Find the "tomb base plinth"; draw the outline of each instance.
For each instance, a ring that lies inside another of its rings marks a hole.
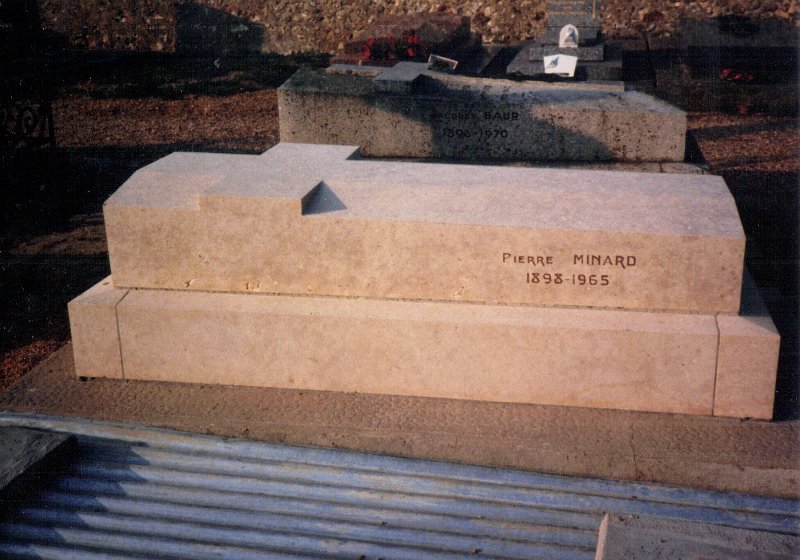
[[[369,393],[743,417],[771,418],[779,338],[769,317],[475,304],[326,297],[113,288],[110,277],[71,302],[69,307],[78,376]]]

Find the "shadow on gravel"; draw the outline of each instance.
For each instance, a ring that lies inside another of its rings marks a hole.
[[[64,70],[61,85],[64,92],[78,92],[96,98],[134,98],[153,97],[165,99],[179,99],[189,95],[224,96],[245,92],[277,87],[285,81],[301,66],[326,67],[331,55],[311,53],[297,54],[287,56],[269,53],[252,53],[231,55],[164,53],[147,53],[99,52],[83,52],[68,56],[62,63]]]
[[[0,185],[8,186],[0,190],[0,315],[0,355],[38,340],[48,339],[63,342],[69,339],[67,303],[110,273],[102,217],[102,204],[137,169],[176,150],[199,149],[192,145],[166,144],[132,148],[111,146],[87,149],[59,148],[30,151],[23,150],[10,154],[0,161]]]
[[[797,172],[763,172],[723,171],[722,174],[735,199],[748,241],[745,263],[761,289],[771,316],[781,336],[781,349],[776,391],[775,420],[799,419],[800,415],[800,309],[798,266],[800,251],[800,237],[798,233],[798,224],[800,192],[800,178]]]
[[[236,151],[237,146],[263,145],[264,138],[225,136],[227,147],[220,147],[218,137],[187,142],[125,146],[101,144],[92,148],[56,148],[29,149],[0,146],[0,365],[11,349],[24,356],[30,353],[24,346],[44,340],[62,342],[69,338],[67,302],[109,274],[102,219],[102,203],[136,170],[176,150],[193,151]],[[52,50],[33,60],[46,69],[40,77],[50,98],[66,94],[109,99],[180,99],[195,95],[221,96],[273,88],[282,83],[302,65],[326,65],[330,55],[299,54],[290,56],[256,53],[198,53],[182,54]],[[80,117],[90,123],[94,116],[90,105]],[[27,59],[17,59],[15,68],[27,68],[32,62]],[[143,115],[158,125],[160,115]],[[56,141],[62,123],[55,121]],[[119,114],[120,123],[133,117]],[[178,115],[172,124],[186,122]]]

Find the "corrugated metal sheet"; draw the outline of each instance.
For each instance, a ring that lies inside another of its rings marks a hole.
[[[167,558],[222,559],[302,558],[593,558],[600,521],[605,512],[645,514],[793,534],[800,534],[800,505],[798,501],[640,484],[576,478],[332,450],[267,444],[89,421],[1,414],[0,423],[68,432],[78,435],[78,457],[49,487],[39,489],[32,502],[15,511],[0,525],[0,557],[16,558],[91,559]]]

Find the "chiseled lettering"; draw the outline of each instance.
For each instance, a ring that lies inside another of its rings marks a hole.
[[[515,111],[484,111],[484,120],[496,120],[515,121],[519,119],[519,113]]]
[[[554,261],[554,257],[550,255],[515,255],[511,253],[505,252],[502,255],[502,263],[510,262],[516,264],[527,264],[535,266],[543,266],[552,265]]]
[[[592,254],[573,254],[573,265],[596,266],[617,266],[623,269],[637,265],[637,258],[633,255],[614,255]]]

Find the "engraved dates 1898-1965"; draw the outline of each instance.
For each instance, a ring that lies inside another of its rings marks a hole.
[[[537,270],[529,270],[525,272],[525,283],[533,286],[596,286],[600,287],[609,286],[612,282],[614,274],[596,273],[588,273],[574,268],[597,267],[612,267],[620,272],[629,268],[637,266],[637,257],[632,255],[586,254],[574,254],[565,262],[560,262],[553,255],[539,254],[533,255],[502,252],[502,263],[523,265]],[[556,272],[551,269],[561,266],[561,272]]]

